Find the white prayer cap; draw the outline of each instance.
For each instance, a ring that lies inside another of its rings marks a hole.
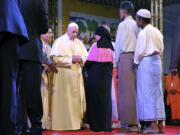
[[[149,10],[145,9],[140,9],[139,11],[138,9],[137,15],[144,18],[149,18],[150,19],[151,18],[151,14]]]
[[[79,28],[77,24],[73,22],[71,22],[68,26],[68,28],[73,27],[75,27],[79,29]]]

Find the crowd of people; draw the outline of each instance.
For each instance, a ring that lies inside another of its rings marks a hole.
[[[0,135],[22,135],[26,134],[35,135],[42,135],[43,129],[54,130],[78,130],[86,127],[84,123],[88,124],[90,129],[95,132],[112,132],[112,98],[111,94],[112,88],[112,73],[113,67],[117,68],[117,75],[118,81],[117,85],[118,91],[118,113],[122,128],[121,127],[120,132],[150,133],[164,133],[165,110],[164,107],[162,83],[162,67],[161,58],[164,49],[163,36],[161,32],[151,24],[151,14],[149,10],[145,9],[138,9],[135,20],[133,19],[134,10],[134,4],[130,1],[123,1],[120,6],[120,13],[121,21],[118,27],[116,36],[115,45],[113,45],[110,34],[110,28],[106,25],[98,26],[95,32],[95,41],[88,52],[81,40],[77,38],[79,30],[78,25],[73,22],[68,25],[66,33],[55,40],[51,48],[48,42],[52,42],[53,30],[48,24],[48,19],[45,0],[23,0],[19,1],[13,0],[1,0],[0,5],[0,60],[1,58],[0,68]],[[173,40],[175,41],[172,53],[171,71],[173,75],[177,75],[178,67],[180,64],[180,46],[178,40]],[[146,123],[150,125],[145,127]]]

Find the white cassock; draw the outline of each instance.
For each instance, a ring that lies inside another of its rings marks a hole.
[[[57,39],[54,43],[52,48],[51,55],[53,59],[54,62],[57,63],[58,70],[58,74],[54,74],[53,82],[52,103],[51,109],[52,113],[51,115],[52,117],[52,125],[51,129],[54,130],[76,130],[81,128],[82,119],[83,119],[86,108],[85,95],[83,79],[82,74],[82,67],[88,55],[87,51],[83,43],[78,39],[70,40],[67,34],[65,34]],[[74,55],[80,55],[82,59],[82,63],[72,63],[72,56]]]

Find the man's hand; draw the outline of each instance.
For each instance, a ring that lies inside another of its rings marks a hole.
[[[134,63],[133,62],[132,68],[133,70],[137,70],[139,65]]]
[[[176,75],[177,73],[177,69],[170,69],[170,71],[172,75]]]
[[[173,96],[174,95],[178,92],[177,91],[173,89],[174,90],[170,90],[170,92]]]
[[[77,55],[73,55],[75,56],[72,56],[72,62],[75,63],[80,63],[82,60],[81,56]]]
[[[43,64],[45,72],[48,73],[54,72],[57,73],[58,71],[55,64],[48,64],[50,65],[46,64]]]
[[[53,64],[52,64],[48,65],[48,66],[51,72],[57,73],[58,71],[55,65]]]
[[[52,71],[50,70],[48,65],[46,64],[42,64],[44,68],[44,70],[47,74],[48,73]]]

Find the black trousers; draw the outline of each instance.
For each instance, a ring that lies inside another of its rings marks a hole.
[[[14,135],[15,126],[17,109],[16,94],[16,82],[18,63],[18,51],[19,45],[17,36],[9,34],[2,34],[1,32],[0,37],[1,37],[0,40],[0,135]]]
[[[40,63],[31,61],[21,60],[19,62],[18,81],[19,92],[16,94],[19,95],[18,102],[19,106],[18,109],[18,113],[17,117],[18,119],[17,126],[17,130],[23,130],[24,126],[28,125],[27,124],[27,118],[29,118],[31,125],[32,126],[30,130],[32,135],[41,135],[42,133],[42,125],[41,120],[43,113],[42,105],[41,92],[41,82],[42,70],[42,66]]]

